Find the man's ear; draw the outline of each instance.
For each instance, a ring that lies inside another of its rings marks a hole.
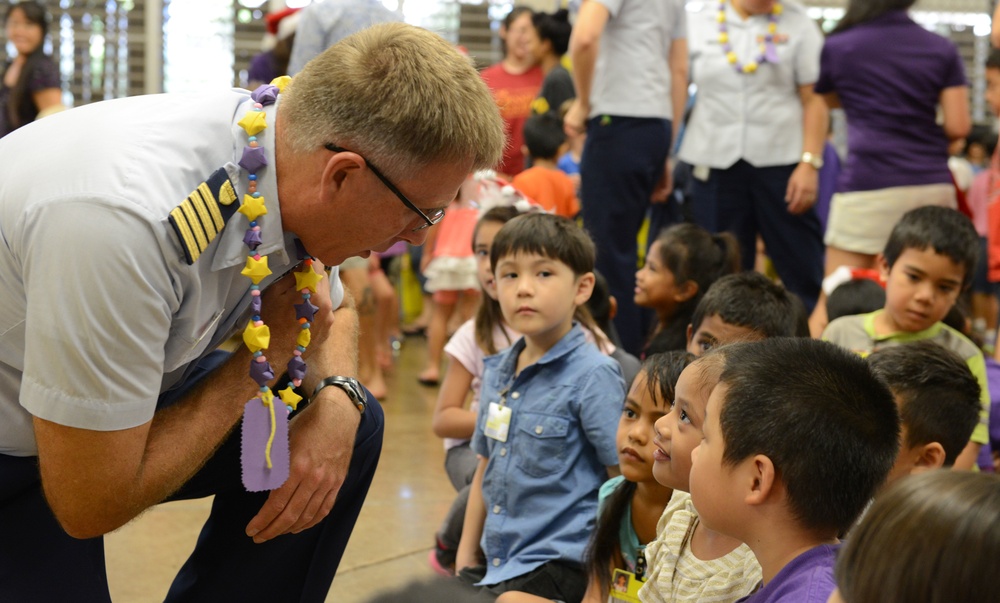
[[[938,442],[932,442],[920,446],[915,461],[916,461],[910,472],[912,474],[921,473],[925,471],[942,468],[945,461],[945,451],[942,445]]]
[[[349,175],[353,174],[357,175],[366,164],[364,159],[356,153],[347,151],[331,153],[328,157],[323,169],[323,188],[324,198],[330,193],[336,192],[344,187]]]
[[[746,465],[748,487],[744,500],[747,505],[756,506],[765,503],[777,489],[777,477],[774,465],[770,458],[764,455],[759,454],[741,463]]]

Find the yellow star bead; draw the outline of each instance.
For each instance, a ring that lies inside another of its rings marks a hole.
[[[729,38],[728,33],[723,32],[719,34],[718,40],[720,44],[724,44],[728,42]]]
[[[725,10],[720,10],[717,15],[717,22],[722,23],[726,22],[726,15],[724,11]]]
[[[244,196],[243,202],[238,211],[246,216],[249,221],[254,221],[260,216],[268,213],[263,196],[255,197],[246,193]]]
[[[752,61],[744,65],[743,69],[745,73],[753,73],[757,70],[758,66],[757,62]]]
[[[311,340],[311,329],[301,329],[297,338],[296,344],[304,348],[308,346]]]
[[[270,338],[269,328],[267,325],[255,326],[253,321],[249,321],[243,333],[243,341],[250,351],[254,353],[268,347]]]
[[[726,56],[729,63],[731,64],[735,64],[737,60],[737,56],[736,56],[735,52],[728,52]]]
[[[290,406],[293,411],[297,409],[297,405],[303,398],[297,394],[291,386],[289,386],[285,389],[280,391],[279,396],[286,406]]]
[[[304,266],[302,270],[295,272],[296,284],[296,290],[301,291],[304,289],[308,289],[313,293],[315,293],[317,284],[322,280],[322,274],[316,272],[312,266]]]
[[[770,23],[768,27],[768,33],[772,34],[776,33],[777,29],[777,24],[775,23]]]
[[[274,397],[273,392],[268,388],[267,390],[262,392],[260,397],[264,406],[268,407],[272,405]]]
[[[254,284],[259,284],[261,280],[273,273],[268,266],[268,260],[267,256],[263,256],[258,260],[252,256],[248,256],[245,268],[241,272],[241,274],[251,279]]]
[[[247,112],[247,113],[238,123],[247,133],[250,136],[254,136],[266,128],[266,114],[262,111],[254,111],[252,110]]]
[[[284,75],[273,79],[270,84],[279,88],[279,92],[283,92],[286,86],[290,83],[292,78],[286,75]]]

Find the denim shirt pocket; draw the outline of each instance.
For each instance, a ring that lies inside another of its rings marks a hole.
[[[538,478],[553,475],[565,466],[567,450],[566,440],[571,422],[566,418],[534,412],[523,412],[518,422],[518,446],[520,450],[517,459],[518,468],[530,476]]]

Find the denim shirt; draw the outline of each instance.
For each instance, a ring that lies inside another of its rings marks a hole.
[[[606,467],[617,465],[616,432],[627,390],[617,362],[586,341],[582,327],[577,325],[534,364],[515,375],[518,357],[526,346],[523,338],[502,353],[486,358],[477,423],[471,448],[488,459],[483,481],[483,496],[487,514],[481,544],[486,557],[487,574],[479,585],[493,585],[527,573],[548,562],[561,560],[581,563],[596,520],[599,488],[607,478]],[[500,403],[501,397],[512,412],[506,443],[495,440],[484,434],[490,403]]]

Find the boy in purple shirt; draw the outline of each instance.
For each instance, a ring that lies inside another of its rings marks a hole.
[[[860,357],[827,342],[803,338],[776,338],[727,346],[717,351],[725,358],[720,380],[708,399],[701,443],[693,450],[690,483],[692,501],[705,527],[746,542],[762,567],[762,588],[742,601],[749,603],[825,603],[835,587],[833,572],[839,536],[849,528],[890,472],[899,446],[900,422],[892,394]]]

